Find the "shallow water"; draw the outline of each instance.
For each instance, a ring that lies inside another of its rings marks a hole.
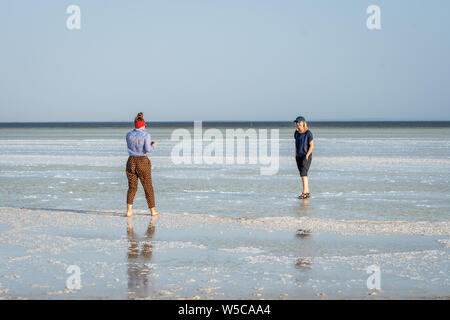
[[[75,299],[130,299],[140,298],[163,299],[244,299],[441,298],[448,299],[449,291],[450,183],[450,127],[363,127],[320,126],[312,129],[316,147],[309,175],[312,199],[299,201],[300,181],[293,155],[293,128],[280,127],[280,166],[277,175],[261,176],[259,164],[205,164],[175,165],[169,156],[175,144],[170,138],[174,128],[162,127],[149,128],[153,140],[158,141],[158,151],[150,155],[157,207],[163,213],[152,226],[156,228],[149,232],[150,220],[143,191],[140,185],[135,201],[135,216],[130,224],[123,216],[126,205],[127,180],[125,174],[127,128],[45,128],[0,128],[0,298]],[[381,267],[382,290],[371,296],[367,284],[367,268],[372,265]],[[82,289],[73,291],[66,289],[68,265],[78,265],[82,273]],[[297,229],[307,229],[312,235],[303,237],[296,235]]]
[[[165,214],[152,221],[149,216],[137,211],[132,219],[126,219],[118,212],[88,212],[36,210],[0,208],[2,220],[6,227],[0,234],[0,273],[0,298],[65,299],[321,299],[350,299],[449,298],[449,247],[437,240],[448,239],[448,230],[445,237],[413,234],[366,234],[357,232],[350,236],[334,232],[319,231],[322,227],[320,220],[310,236],[298,236],[294,231],[305,223],[300,217],[285,223],[261,223],[256,219],[241,219],[219,218],[209,215]],[[367,288],[367,268],[373,265],[380,266],[381,290],[374,291]],[[66,270],[70,264],[80,267],[81,289],[69,290],[65,286],[69,275]]]
[[[315,148],[309,176],[312,199],[302,203],[296,198],[301,191],[301,183],[293,156],[293,128],[280,127],[280,162],[278,174],[271,176],[260,175],[260,164],[207,165],[203,164],[173,164],[170,155],[176,142],[169,140],[174,128],[155,127],[149,129],[153,140],[158,141],[158,150],[150,155],[157,207],[161,212],[182,213],[204,213],[226,217],[239,217],[304,216],[320,218],[345,219],[427,221],[447,221],[450,204],[450,186],[449,182],[450,162],[450,127],[424,127],[374,128],[321,126],[312,130],[315,140]],[[128,128],[0,128],[0,197],[3,206],[16,207],[96,210],[125,210],[127,183],[124,169],[127,158],[125,138]],[[135,201],[135,209],[146,209],[146,202],[140,185]]]

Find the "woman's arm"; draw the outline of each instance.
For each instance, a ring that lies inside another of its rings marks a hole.
[[[309,144],[309,148],[307,153],[306,155],[306,159],[308,159],[314,148],[314,142],[312,139]]]
[[[155,150],[155,148],[152,141],[152,143],[150,143],[150,137],[148,134],[145,138],[144,143],[144,153],[147,153]]]

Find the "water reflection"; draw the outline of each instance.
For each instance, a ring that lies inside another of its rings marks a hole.
[[[301,270],[310,270],[312,267],[312,261],[307,258],[299,258],[296,260],[295,267]]]
[[[137,297],[142,298],[151,296],[154,291],[150,278],[152,270],[150,263],[152,256],[152,245],[150,242],[155,232],[154,217],[152,217],[146,231],[145,235],[142,237],[137,237],[133,229],[132,218],[127,218],[127,227],[128,249],[127,253],[128,269],[128,286],[129,298],[133,298]]]
[[[308,208],[310,204],[310,199],[301,199],[302,203],[306,210],[307,208],[308,210]]]
[[[312,210],[313,210],[313,206],[310,203],[310,199],[297,199],[293,205],[289,208],[290,213],[294,216],[299,217],[308,216],[310,215]]]

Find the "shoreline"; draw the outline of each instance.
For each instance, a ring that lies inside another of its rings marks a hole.
[[[294,232],[299,229],[306,229],[317,233],[325,231],[341,235],[394,235],[437,236],[450,237],[450,221],[417,221],[395,220],[388,221],[370,220],[354,220],[321,218],[284,216],[272,217],[250,218],[249,217],[243,218],[216,216],[211,214],[165,213],[163,215],[175,221],[180,217],[187,218],[194,223],[202,223],[208,225],[208,223],[231,223],[238,224],[250,229],[259,229],[267,231],[287,231]],[[125,217],[123,211],[103,210],[82,210],[39,208],[13,207],[0,207],[0,212],[7,210],[44,211],[65,214],[88,214],[106,216]],[[147,217],[151,217],[147,210],[136,209],[133,216]],[[179,227],[179,224],[170,226],[173,228]]]

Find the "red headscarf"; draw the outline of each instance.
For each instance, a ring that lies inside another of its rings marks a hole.
[[[145,126],[145,121],[143,120],[141,121],[135,122],[135,128],[139,128]]]

